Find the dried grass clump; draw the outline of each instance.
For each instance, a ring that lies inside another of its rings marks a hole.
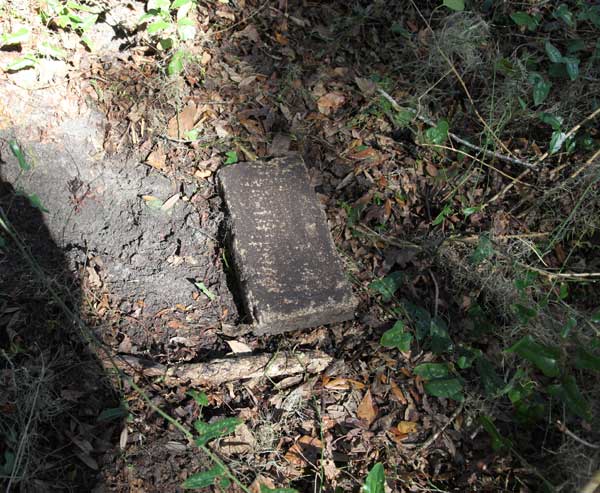
[[[449,66],[446,57],[452,61],[461,71],[469,73],[477,73],[488,65],[490,61],[490,56],[493,52],[491,45],[490,27],[486,21],[476,13],[468,12],[458,12],[446,17],[442,22],[440,28],[435,31],[434,37],[435,43],[430,52],[429,62],[431,67],[435,67],[440,75],[448,71]]]
[[[6,365],[0,384],[0,405],[9,411],[0,414],[0,436],[6,447],[3,459],[5,468],[10,467],[11,471],[3,478],[6,482],[8,490],[18,484],[27,485],[36,479],[29,476],[32,470],[43,469],[47,456],[43,449],[47,448],[42,444],[44,438],[39,431],[40,424],[49,422],[66,411],[65,402],[56,391],[55,373],[51,363],[47,366],[44,362],[42,355],[34,361],[16,366],[4,352],[3,358]]]

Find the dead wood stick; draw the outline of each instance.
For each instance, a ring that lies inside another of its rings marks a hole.
[[[486,149],[485,149],[470,142],[451,132],[448,132],[448,136],[454,141],[467,147],[480,152],[488,156],[496,158],[506,162],[523,166],[529,169],[534,169],[535,165],[531,163]],[[434,121],[426,117],[421,115],[414,109],[402,107],[386,92],[382,89],[379,89],[379,93],[387,100],[389,101],[396,111],[400,111],[404,109],[414,114],[416,118],[430,126],[435,127],[436,125]]]
[[[167,375],[178,380],[188,380],[197,385],[218,385],[227,382],[264,377],[272,378],[301,373],[318,373],[324,370],[331,362],[332,358],[326,354],[319,351],[310,351],[299,353],[287,353],[283,352],[272,354],[268,353],[227,358],[217,359],[204,363],[188,364],[172,368],[167,371]]]
[[[274,378],[306,372],[311,373],[318,373],[324,370],[332,361],[332,357],[320,351],[309,351],[305,352],[288,353],[282,352],[273,354],[269,353],[244,355],[236,357],[215,359],[202,363],[191,363],[170,367],[129,355],[118,355],[113,358],[114,364],[120,370],[126,373],[140,373],[148,377],[165,377],[168,383],[188,381],[196,385],[218,385],[229,382],[264,377]],[[105,367],[109,368],[114,366],[109,360],[103,359]]]

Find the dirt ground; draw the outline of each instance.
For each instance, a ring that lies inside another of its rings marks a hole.
[[[51,29],[50,35],[70,51],[67,59],[43,58],[35,68],[0,75],[0,171],[3,207],[42,273],[36,278],[16,253],[0,258],[2,331],[0,341],[5,358],[0,369],[5,394],[0,406],[6,417],[2,430],[25,429],[31,436],[23,476],[7,487],[15,491],[180,492],[182,481],[211,464],[174,425],[155,412],[128,380],[116,374],[107,357],[125,356],[136,362],[123,370],[153,403],[191,430],[196,420],[238,417],[244,422],[232,438],[213,442],[211,447],[253,492],[262,485],[324,492],[359,491],[373,463],[383,462],[389,491],[537,491],[549,451],[561,447],[562,433],[534,430],[522,439],[528,454],[522,458],[497,449],[477,418],[481,413],[494,413],[504,429],[512,429],[511,419],[472,390],[463,402],[429,396],[413,367],[437,360],[432,350],[418,345],[406,353],[380,346],[380,338],[399,316],[390,301],[374,295],[371,282],[397,272],[405,279],[397,296],[445,314],[453,340],[476,345],[496,363],[500,349],[493,332],[480,336],[472,328],[480,319],[466,317],[470,305],[489,286],[491,305],[505,295],[492,278],[478,285],[452,267],[459,249],[439,252],[444,232],[432,228],[447,190],[441,177],[460,165],[444,165],[419,149],[410,133],[370,107],[368,74],[377,73],[381,81],[394,80],[396,98],[411,90],[394,52],[401,39],[382,37],[379,23],[386,9],[357,23],[351,6],[341,2],[198,2],[192,18],[199,29],[181,76],[166,76],[166,60],[147,31],[135,22],[146,11],[143,2],[102,1],[103,14],[87,33],[95,48],[89,51],[74,31]],[[272,337],[256,337],[249,333],[236,307],[225,239],[227,224],[215,183],[216,170],[239,161],[270,158],[295,151],[303,157],[360,303],[355,321]],[[239,353],[289,353],[318,350],[333,359],[325,371],[200,386],[187,381],[168,380],[149,370],[154,365],[171,368]],[[466,237],[487,229],[499,236],[529,231],[501,204],[473,214],[460,232]],[[487,194],[503,189],[503,177],[491,172],[484,187]],[[23,170],[8,143],[18,142],[33,170]],[[582,297],[595,307],[597,285],[582,286]],[[201,408],[188,391],[205,391],[210,405]],[[0,457],[21,441],[16,436],[0,445]],[[40,419],[30,420],[18,410],[41,408]],[[22,194],[35,194],[43,209],[28,206]],[[477,389],[478,375],[468,373],[464,388]],[[7,63],[21,53],[4,49],[0,62]],[[420,21],[415,12],[402,18],[409,27]],[[90,333],[84,336],[74,319],[83,321]],[[21,368],[18,381],[11,377],[15,365]],[[41,37],[47,28],[38,23],[34,29]],[[597,265],[590,255],[586,271]]]

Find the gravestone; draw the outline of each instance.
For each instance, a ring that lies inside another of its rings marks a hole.
[[[293,330],[340,322],[353,318],[356,304],[332,239],[325,215],[310,184],[306,167],[300,156],[288,156],[268,161],[243,162],[224,168],[217,175],[229,215],[229,238],[238,281],[241,300],[247,317],[251,318],[254,332],[258,334],[275,334]]]

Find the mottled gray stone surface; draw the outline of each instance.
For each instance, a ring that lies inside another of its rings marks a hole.
[[[255,334],[274,334],[297,329],[344,321],[353,318],[356,303],[344,274],[341,262],[336,252],[324,213],[309,182],[306,168],[300,157],[290,156],[265,162],[259,161],[235,164],[220,171],[218,177],[229,215],[229,232],[243,303],[248,316],[252,317]]]

